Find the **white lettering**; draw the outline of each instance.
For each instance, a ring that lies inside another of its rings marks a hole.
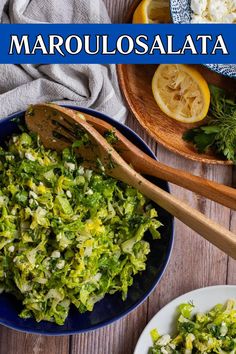
[[[114,49],[113,51],[109,51],[108,48],[108,35],[104,35],[102,38],[103,47],[102,54],[109,55],[116,54],[116,50]]]
[[[187,50],[189,50],[193,53],[191,54],[197,54],[197,50],[196,49],[192,38],[191,35],[188,35],[186,38],[184,45],[181,51],[181,54],[185,54],[186,49]]]
[[[161,55],[162,54],[166,54],[166,52],[163,45],[160,35],[158,35],[156,36],[151,49],[150,52],[151,56],[152,55],[154,54],[154,50],[160,50]]]
[[[173,51],[173,40],[174,36],[172,35],[168,35],[167,38],[167,44],[168,48],[167,46],[168,49],[167,54],[180,54],[181,50],[175,51]]]
[[[143,49],[142,51],[138,50],[139,49],[135,49],[135,53],[138,54],[143,55],[141,54],[146,54],[148,51],[148,44],[143,42],[142,39],[148,41],[148,37],[145,35],[139,35],[136,40],[136,43],[139,47]]]
[[[208,40],[212,41],[212,36],[210,35],[198,35],[197,38],[197,40],[201,40],[201,54],[206,55],[208,54],[207,47],[207,40],[210,39]]]
[[[62,50],[61,47],[63,45],[64,41],[62,36],[58,35],[50,35],[49,38],[49,54],[55,55],[55,49],[60,55],[65,56],[65,55]]]
[[[219,35],[217,38],[214,48],[212,52],[213,55],[216,54],[216,50],[221,50],[223,54],[229,54],[229,53],[223,38],[222,35]]]
[[[134,48],[134,44],[133,40],[130,36],[126,35],[123,35],[119,37],[117,41],[117,49],[121,54],[126,55],[130,54],[133,50]],[[128,48],[125,52],[123,49],[123,40],[127,40],[128,42]]]
[[[65,48],[68,53],[73,55],[78,54],[81,52],[83,45],[82,41],[80,37],[76,35],[72,35],[68,37],[67,38],[65,42]],[[72,39],[75,39],[76,41],[76,49],[74,50],[71,49],[71,43]]]
[[[98,54],[99,50],[99,37],[100,36],[96,35],[96,47],[95,51],[91,51],[90,48],[90,42],[91,36],[89,35],[85,35],[84,38],[85,51],[87,54],[94,55]]]
[[[38,35],[33,48],[31,52],[31,54],[35,55],[36,50],[38,50],[42,51],[43,54],[48,54],[47,49],[44,42],[42,35]]]
[[[9,54],[13,54],[14,50],[14,48],[17,54],[21,54],[22,51],[23,53],[28,55],[30,54],[30,50],[29,46],[28,35],[23,35],[21,39],[21,41],[19,41],[19,39],[17,35],[12,35],[11,38],[11,40]]]

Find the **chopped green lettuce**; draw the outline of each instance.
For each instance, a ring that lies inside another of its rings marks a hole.
[[[210,311],[206,313],[200,313],[192,314],[194,308],[193,304],[181,304],[178,309],[179,316],[177,320],[177,333],[172,339],[170,335],[160,336],[156,329],[152,330],[150,334],[153,342],[153,347],[149,349],[149,354],[205,354],[209,353],[228,354],[236,354],[236,300],[230,300],[224,305],[218,304]]]
[[[107,294],[121,292],[122,298],[126,299],[129,286],[133,284],[133,276],[139,272],[145,270],[147,257],[150,250],[149,243],[144,240],[144,233],[149,230],[155,239],[161,236],[157,230],[161,224],[158,220],[156,211],[141,193],[133,188],[105,175],[84,168],[74,152],[74,147],[78,147],[79,143],[65,150],[61,154],[44,148],[37,136],[25,132],[12,137],[6,149],[0,148],[0,290],[13,294],[22,301],[23,309],[19,316],[23,318],[34,317],[38,322],[44,320],[55,322],[60,325],[64,324],[71,304],[75,305],[80,312],[92,311],[95,304]]]

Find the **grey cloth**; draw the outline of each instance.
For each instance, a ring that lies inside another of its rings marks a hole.
[[[107,114],[111,116],[119,121],[124,122],[127,112],[120,93],[116,73],[115,65],[85,65],[78,64],[68,65],[54,64],[52,65],[0,65],[0,117],[4,117],[12,113],[25,109],[30,104],[49,101],[64,104],[72,104],[77,106],[88,107]],[[0,15],[1,23],[109,23],[110,21],[103,0],[0,0]]]

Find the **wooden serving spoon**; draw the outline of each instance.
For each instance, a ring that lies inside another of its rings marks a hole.
[[[39,104],[31,107],[26,113],[26,123],[29,129],[38,134],[45,147],[60,151],[80,138],[84,140],[84,144],[80,146],[77,152],[84,159],[86,167],[93,169],[103,166],[104,172],[109,175],[132,186],[188,226],[201,235],[206,239],[232,257],[236,260],[236,237],[233,233],[209,219],[201,213],[150,182],[143,177],[128,165],[100,133],[84,120],[83,114],[71,115],[66,111],[58,106],[47,104]],[[86,136],[88,139],[86,144]]]
[[[236,189],[193,175],[187,172],[170,167],[160,162],[154,160],[133,144],[117,130],[108,123],[102,120],[87,114],[59,106],[55,106],[55,109],[59,110],[68,114],[76,119],[76,117],[84,116],[87,122],[91,124],[98,132],[104,136],[107,132],[113,132],[115,137],[113,146],[115,149],[127,163],[131,164],[134,169],[139,173],[159,178],[177,185],[196,193],[227,207],[233,210],[236,210]]]

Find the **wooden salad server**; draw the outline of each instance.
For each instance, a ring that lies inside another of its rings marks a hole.
[[[196,193],[227,207],[233,210],[236,210],[236,189],[208,180],[191,174],[182,170],[177,169],[168,166],[151,158],[132,143],[117,130],[108,123],[102,120],[87,114],[69,109],[57,106],[60,111],[67,113],[76,119],[76,117],[84,116],[87,122],[91,124],[98,132],[104,136],[108,132],[113,132],[115,139],[113,145],[114,148],[127,163],[131,164],[134,169],[139,173],[159,178],[172,183]]]
[[[236,260],[236,237],[233,233],[204,216],[203,214],[147,180],[136,171],[128,164],[124,160],[99,132],[86,121],[83,114],[70,114],[70,112],[59,106],[48,104],[39,104],[30,107],[26,114],[26,123],[29,129],[39,135],[45,147],[59,151],[69,146],[77,140],[85,141],[77,150],[78,154],[83,158],[86,167],[97,170],[99,166],[103,169],[106,174],[132,186],[185,224]]]

